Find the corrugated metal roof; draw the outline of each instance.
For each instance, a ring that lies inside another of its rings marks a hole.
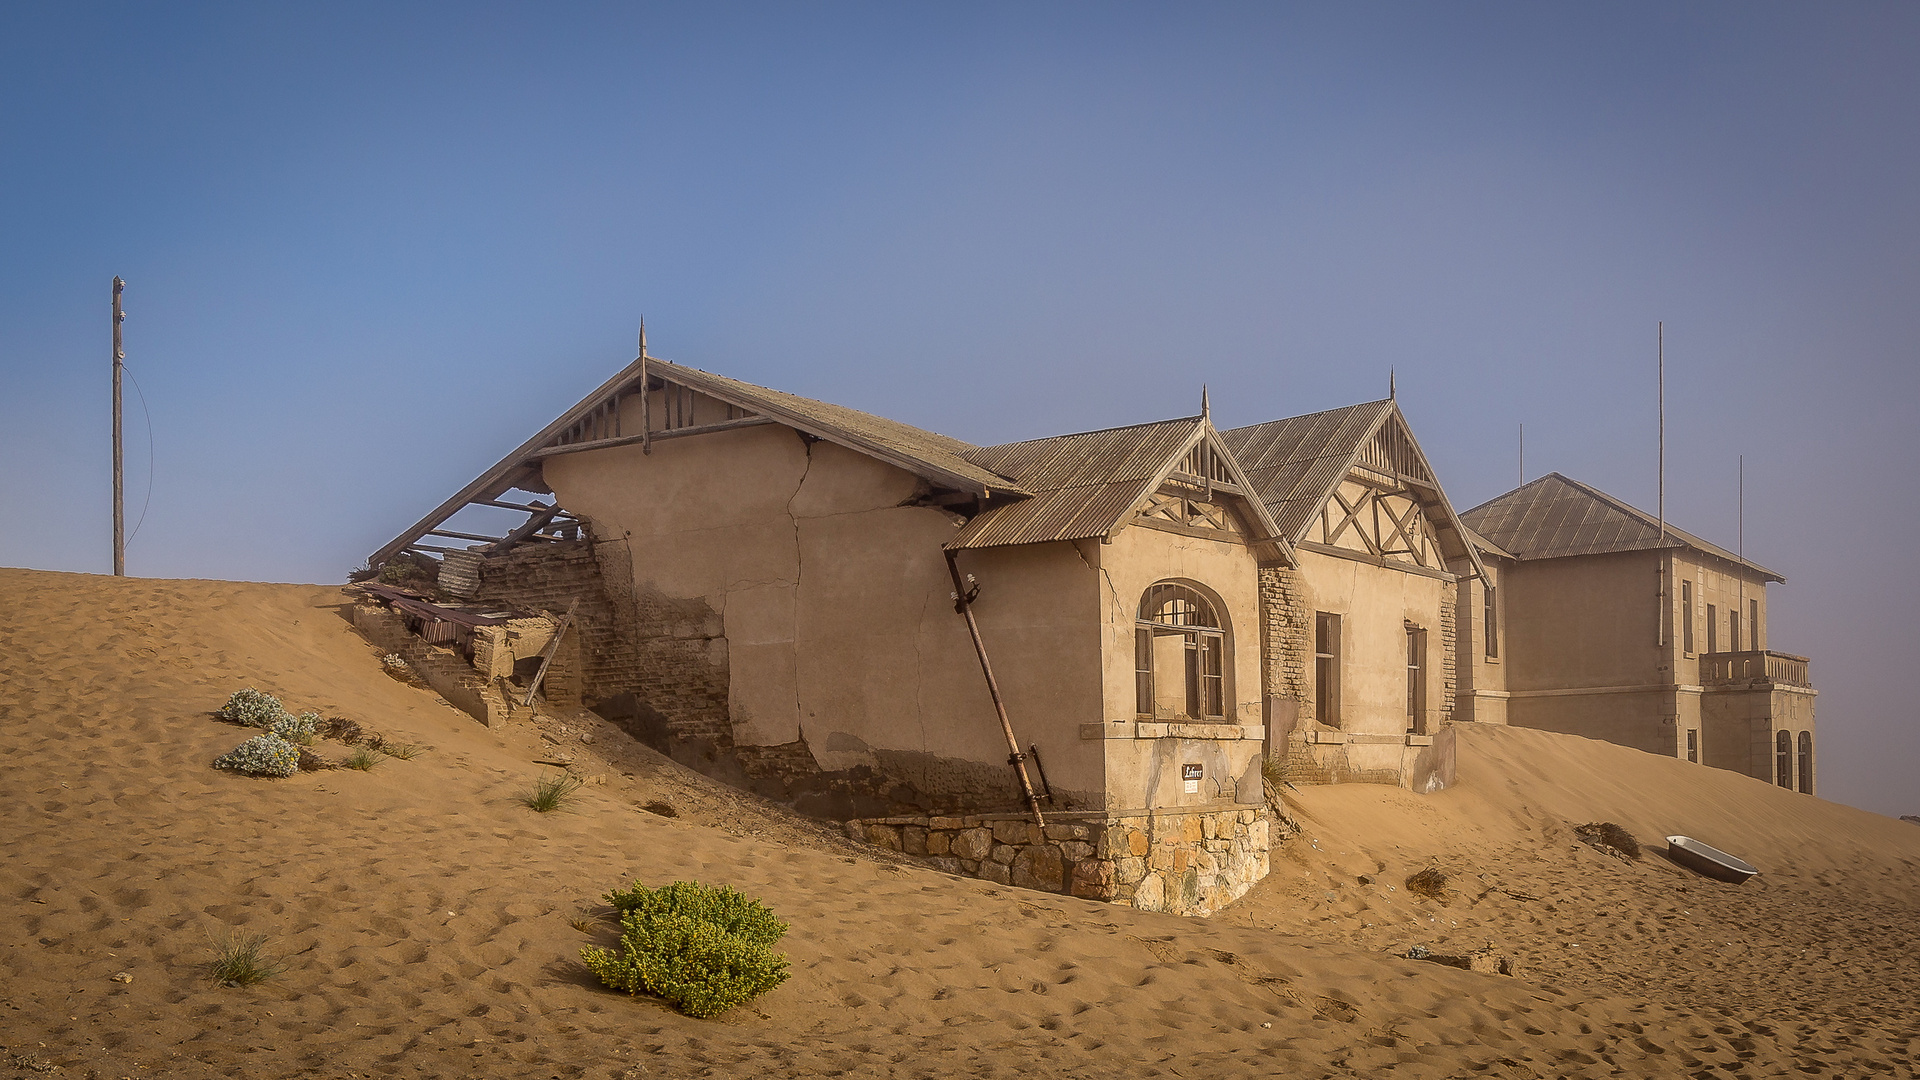
[[[973,518],[946,546],[956,550],[1104,536],[1123,520],[1143,495],[1145,486],[1170,469],[1176,456],[1188,448],[1205,421],[1195,417],[974,449],[967,454],[970,460],[1010,478],[1033,497],[987,509]]]
[[[1225,431],[1221,434],[1287,539],[1300,541],[1365,442],[1394,408],[1392,400],[1382,400]]]
[[[978,464],[966,456],[979,449],[963,441],[883,417],[651,358],[649,374],[678,382],[783,422],[797,421],[813,433],[858,450],[874,452],[928,478],[969,489],[1022,493],[1024,488],[999,471]]]
[[[1470,543],[1483,553],[1511,560],[1516,558],[1512,553],[1500,547],[1479,533],[1463,523],[1462,528],[1464,534]]]
[[[1551,473],[1461,514],[1465,524],[1519,560],[1528,560],[1685,546],[1749,568],[1773,581],[1785,582],[1781,575],[1667,523],[1664,544],[1657,518],[1601,491],[1557,473]]]

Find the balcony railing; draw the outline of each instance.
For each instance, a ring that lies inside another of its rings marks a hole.
[[[1763,682],[1799,687],[1812,687],[1808,675],[1808,658],[1763,650],[1709,653],[1699,657],[1702,685],[1718,685]]]

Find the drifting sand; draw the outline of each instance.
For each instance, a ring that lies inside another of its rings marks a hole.
[[[1463,731],[1460,786],[1427,798],[1381,787],[1307,788],[1288,800],[1306,832],[1276,853],[1272,878],[1214,920],[1189,920],[953,878],[901,862],[677,768],[587,717],[489,731],[424,691],[394,681],[341,617],[339,589],[0,571],[0,1076],[150,1077],[1363,1076],[1912,1076],[1920,1030],[1920,828],[1699,767],[1571,738],[1494,728]],[[708,1022],[600,988],[571,961],[580,944],[613,939],[610,925],[580,921],[607,888],[633,879],[723,881],[763,898],[789,922],[793,978],[758,1002]],[[246,733],[208,715],[246,684],[432,750],[412,760],[262,782],[208,768]],[[1573,825],[1616,820],[1648,843],[1681,831],[1744,855],[1766,874],[1739,888],[1691,876],[1654,855],[1626,864],[1575,842]],[[288,970],[253,988],[218,987],[205,974],[210,935],[230,927],[269,933]],[[581,790],[573,813],[536,815],[515,801],[557,748],[606,781]],[[1395,958],[1413,944],[1458,953],[1489,944],[1526,964],[1518,979]],[[1458,897],[1445,904],[1407,897],[1403,878],[1431,864],[1451,874]]]

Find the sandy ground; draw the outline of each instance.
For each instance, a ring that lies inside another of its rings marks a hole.
[[[1920,828],[1707,769],[1576,739],[1488,727],[1463,732],[1460,785],[1431,797],[1359,785],[1288,794],[1304,833],[1276,853],[1272,877],[1214,920],[1187,920],[945,876],[853,844],[826,828],[689,774],[583,716],[488,731],[426,691],[393,680],[342,619],[339,589],[0,571],[0,1077],[548,1077],[1913,1076],[1920,1049]],[[632,879],[723,881],[763,898],[788,921],[793,978],[755,1003],[708,1022],[598,987],[572,960],[580,945],[614,937],[596,913],[603,890]],[[249,684],[429,750],[413,759],[263,782],[207,767],[247,733],[210,717],[234,689]],[[1653,854],[1629,864],[1578,844],[1573,825],[1615,820],[1647,842],[1679,830],[1744,855],[1766,874],[1738,888],[1696,878]],[[219,986],[205,974],[213,936],[234,927],[269,934],[286,971],[250,989]],[[538,816],[516,801],[557,750],[593,777],[570,811]],[[1489,944],[1525,965],[1517,978],[1398,958],[1413,944],[1456,953]],[[1407,896],[1404,877],[1431,865],[1449,874],[1455,897],[1444,903]]]

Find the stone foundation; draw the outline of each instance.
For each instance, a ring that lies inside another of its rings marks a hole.
[[[1052,814],[1043,829],[1024,815],[894,817],[848,821],[845,828],[854,839],[924,859],[932,868],[1019,887],[1117,903],[1147,910],[1199,916],[1210,915],[1235,900],[1268,874],[1273,831],[1270,811],[1264,806],[1235,805],[1204,811]]]

